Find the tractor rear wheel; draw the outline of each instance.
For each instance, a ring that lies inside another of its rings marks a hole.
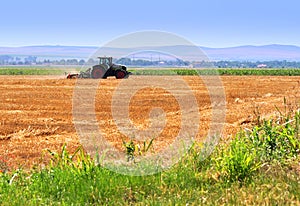
[[[94,67],[91,73],[91,77],[94,79],[98,79],[103,77],[105,74],[105,69],[101,67]]]
[[[126,74],[125,72],[121,70],[117,70],[115,74],[116,79],[121,79],[125,78]]]

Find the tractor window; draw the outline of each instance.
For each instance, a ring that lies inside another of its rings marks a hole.
[[[100,58],[100,64],[107,64],[106,59],[102,58]]]
[[[108,58],[98,58],[100,59],[99,64],[103,64],[110,65],[111,60]]]

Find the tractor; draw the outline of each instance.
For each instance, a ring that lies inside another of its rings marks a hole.
[[[66,77],[69,78],[89,78],[98,79],[102,78],[105,79],[110,76],[114,76],[118,79],[128,78],[128,77],[131,73],[132,72],[128,72],[126,66],[122,65],[114,64],[112,61],[112,57],[98,57],[100,61],[98,65],[95,65],[84,72],[80,72],[79,74],[70,74]]]

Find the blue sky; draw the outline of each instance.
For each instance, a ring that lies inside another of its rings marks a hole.
[[[128,0],[124,1],[110,0],[105,1],[97,0],[74,1],[66,0],[46,0],[42,1],[34,0],[6,0],[0,2],[0,46],[56,45],[74,45],[99,46],[119,36],[136,31],[147,30],[160,30],[175,33],[201,46],[216,47],[226,47],[244,45],[283,44],[300,46],[300,0],[295,0],[274,1],[264,0],[187,0],[183,1],[155,0],[148,1],[138,0]]]

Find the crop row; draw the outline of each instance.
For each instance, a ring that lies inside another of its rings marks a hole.
[[[300,76],[300,69],[159,69],[155,68],[151,69],[147,68],[148,69],[129,69],[134,75],[234,75],[238,76],[247,75],[253,75],[274,76]],[[46,68],[0,68],[0,75],[60,75],[66,72],[71,71],[70,68],[66,69],[62,69],[52,68],[54,69]]]
[[[296,76],[300,75],[300,69],[146,69],[142,70],[132,70],[130,71],[136,75],[235,75],[239,76],[246,75],[254,75],[275,76]]]

